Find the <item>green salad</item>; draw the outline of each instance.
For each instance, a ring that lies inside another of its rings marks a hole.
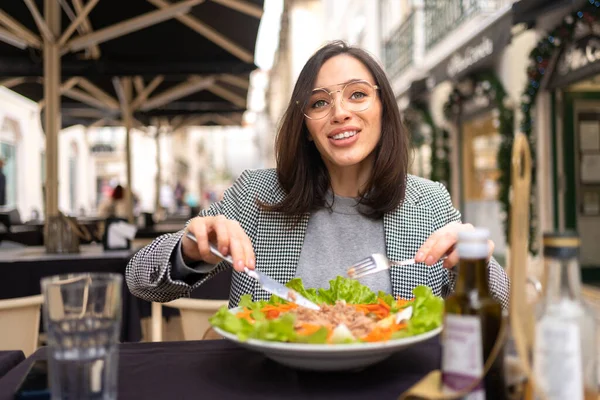
[[[434,295],[428,286],[419,286],[413,289],[413,299],[400,299],[383,292],[375,293],[368,287],[353,279],[338,276],[335,280],[330,280],[328,289],[305,288],[300,278],[293,279],[286,285],[320,306],[321,310],[314,310],[299,306],[273,295],[269,301],[253,301],[250,294],[242,296],[239,305],[240,311],[234,314],[225,306],[220,309],[209,319],[213,326],[236,335],[240,340],[255,339],[282,342],[321,344],[380,342],[422,334],[441,326],[444,309],[444,300]]]

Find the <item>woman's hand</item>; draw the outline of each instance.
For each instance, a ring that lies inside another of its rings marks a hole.
[[[207,262],[207,263],[216,264],[222,261],[211,253],[209,247],[209,242],[212,242],[223,255],[231,255],[234,262],[233,268],[238,271],[243,271],[245,266],[253,270],[255,266],[255,256],[251,241],[238,222],[220,215],[213,217],[196,217],[192,219],[188,225],[187,230],[196,237],[197,243],[183,235],[182,249],[184,257],[188,259]]]
[[[474,230],[473,224],[464,224],[457,222],[452,222],[436,231],[426,240],[417,253],[415,257],[415,262],[423,262],[430,266],[438,262],[442,256],[446,255],[449,257],[443,263],[443,268],[451,268],[458,264],[459,260],[458,252],[455,246],[458,240],[458,233],[462,231]],[[489,246],[487,261],[489,262],[494,250],[494,241],[488,240]]]

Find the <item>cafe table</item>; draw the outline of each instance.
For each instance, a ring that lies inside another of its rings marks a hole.
[[[0,378],[17,365],[25,359],[24,353],[20,350],[5,350],[0,352]]]
[[[124,274],[128,262],[135,252],[135,248],[128,250],[117,250],[105,251],[101,244],[80,245],[80,252],[71,254],[47,254],[44,246],[30,246],[0,251],[0,299],[6,299],[37,295],[41,293],[40,279],[44,277],[59,274],[95,272]],[[135,342],[140,340],[142,335],[140,317],[140,301],[130,293],[124,279],[123,283],[122,296],[123,321],[120,339],[125,342]]]
[[[356,399],[396,400],[400,394],[421,379],[429,372],[440,367],[441,348],[438,336],[400,351],[384,361],[359,371],[339,372],[313,372],[297,370],[283,366],[265,358],[262,354],[248,350],[226,340],[140,343],[125,343],[119,345],[118,389],[118,399],[201,399],[309,399],[313,400]],[[41,348],[0,379],[0,400],[9,400],[32,362],[37,359],[46,358],[46,348]]]

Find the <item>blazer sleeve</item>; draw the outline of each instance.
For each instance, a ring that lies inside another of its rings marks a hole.
[[[185,230],[185,228],[177,232],[162,235],[138,251],[129,262],[126,268],[125,277],[128,287],[132,294],[145,300],[155,302],[167,302],[182,297],[189,297],[191,291],[230,266],[224,262],[218,264],[215,268],[204,274],[194,283],[190,284],[183,281],[172,279],[172,272],[174,257]],[[207,209],[201,211],[200,217],[222,215],[229,219],[237,220],[250,236],[248,219],[253,213],[247,210],[252,184],[252,171],[248,170],[243,172],[231,187],[226,190],[222,200],[214,203]]]
[[[501,303],[503,308],[507,309],[509,305],[510,294],[510,281],[504,269],[496,260],[492,255],[488,267],[488,282],[492,296]],[[439,182],[448,211],[447,223],[456,222],[462,222],[462,217],[460,212],[453,206],[450,195],[445,187]],[[448,269],[442,287],[442,297],[446,297],[453,292],[456,280],[456,271],[453,269]]]

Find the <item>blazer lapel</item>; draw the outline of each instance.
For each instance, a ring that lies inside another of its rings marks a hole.
[[[260,211],[257,223],[256,242],[254,246],[257,259],[257,268],[284,285],[294,277],[302,248],[310,214],[306,213],[298,219],[277,213],[265,211]],[[255,281],[253,300],[269,300],[270,294],[261,288],[259,283]],[[279,186],[273,190],[272,202],[281,202],[286,194]]]
[[[419,204],[420,194],[409,185],[406,190],[405,200],[401,206],[394,211],[384,215],[384,227],[387,255],[390,260],[397,261],[414,258],[417,251],[429,236],[429,229],[433,224],[433,218],[431,210]],[[390,277],[394,296],[409,299],[413,297],[412,289],[417,286],[427,284],[428,271],[422,271],[429,267],[422,263],[405,266],[395,266],[390,269]]]
[[[310,215],[306,213],[298,219],[273,212],[259,211],[254,247],[257,259],[257,268],[284,285],[294,277],[301,252]],[[390,260],[397,261],[413,258],[419,248],[429,236],[433,221],[432,210],[419,204],[420,194],[411,185],[407,185],[405,199],[402,205],[395,210],[384,215],[384,227],[387,255]],[[413,297],[412,288],[421,285],[427,285],[429,271],[429,267],[421,263],[412,265],[390,268],[390,276],[393,295],[408,299]],[[270,294],[261,288],[259,282],[253,281],[253,300],[269,300]],[[268,200],[273,203],[282,201],[285,195],[281,186],[276,186],[268,196]],[[245,279],[252,279],[244,274]]]

